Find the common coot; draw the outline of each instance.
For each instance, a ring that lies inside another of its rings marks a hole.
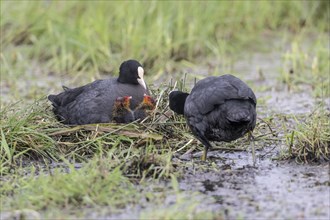
[[[245,83],[235,76],[229,74],[216,77],[208,77],[200,81],[195,85],[190,94],[178,91],[171,92],[169,96],[169,104],[171,109],[178,114],[183,114],[190,129],[195,136],[204,146],[204,152],[201,160],[206,160],[207,152],[211,147],[210,141],[222,141],[229,142],[237,139],[250,132],[252,138],[252,132],[256,124],[256,106],[257,102],[255,94]],[[253,159],[254,157],[254,145],[253,147]]]
[[[115,101],[118,97],[131,96],[130,105],[130,109],[135,109],[143,100],[144,94],[149,95],[149,91],[143,78],[144,74],[144,70],[141,64],[135,60],[127,60],[120,65],[119,72],[119,77],[117,78],[98,80],[83,86],[71,89],[72,88],[63,87],[64,91],[57,95],[49,95],[48,98],[52,103],[54,113],[59,121],[65,124],[77,125],[78,124],[105,123],[112,121],[112,111]]]

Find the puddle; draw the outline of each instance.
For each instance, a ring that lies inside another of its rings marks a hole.
[[[239,218],[248,219],[330,219],[330,184],[329,164],[313,165],[309,164],[301,165],[291,162],[276,162],[271,159],[279,154],[279,146],[265,147],[261,151],[257,151],[257,155],[266,155],[261,159],[257,159],[256,167],[253,167],[252,156],[250,152],[232,152],[228,153],[210,152],[209,157],[218,167],[219,171],[188,172],[180,182],[180,188],[184,191],[198,191],[214,199],[214,203],[210,205],[215,212],[223,210],[227,219],[235,219]],[[266,100],[257,106],[258,115],[266,114],[270,115],[274,113],[287,114],[302,114],[311,113],[317,104],[312,95],[311,87],[298,92],[289,91],[285,86],[279,85],[277,77],[280,73],[281,62],[281,53],[253,54],[247,59],[235,63],[232,72],[252,86],[268,88],[263,91],[256,90],[256,98]],[[330,98],[323,99],[327,109],[330,109]],[[259,70],[263,72],[265,79],[259,80]]]
[[[206,208],[215,212],[223,211],[228,219],[326,219],[330,219],[330,193],[329,164],[313,165],[298,165],[294,163],[272,161],[272,157],[279,153],[275,150],[264,157],[258,158],[256,167],[252,166],[251,152],[235,152],[223,153],[215,151],[209,153],[210,160],[216,165],[217,171],[211,168],[206,171],[196,171],[191,168],[179,182],[179,188],[188,195],[192,192],[200,192],[202,196],[194,198],[200,200],[202,205],[207,200],[202,208]],[[295,114],[310,113],[316,105],[309,88],[297,93],[289,91],[284,86],[279,86],[276,78],[279,74],[282,61],[280,52],[264,54],[260,53],[251,54],[247,59],[236,62],[233,66],[233,73],[255,87],[264,87],[269,89],[256,92],[257,98],[265,100],[264,103],[258,105],[258,111],[262,114],[282,113],[287,114]],[[176,200],[172,195],[165,196],[165,204],[157,205],[143,202],[129,206],[120,214],[116,214],[105,212],[101,216],[107,219],[121,219],[136,218],[144,211],[168,207]],[[217,68],[221,69],[214,64],[210,66],[199,66],[198,70],[188,74],[189,81],[198,71],[203,76]],[[47,82],[59,91],[61,83],[46,75]],[[259,156],[268,152],[269,146],[257,152]],[[88,218],[99,218],[101,213],[95,215],[92,210]],[[10,87],[2,90],[3,95],[10,95]],[[261,69],[265,77],[260,81],[258,73]],[[325,98],[325,103],[330,110],[330,98]],[[31,85],[22,84],[22,91]],[[43,84],[38,86],[44,90],[48,87]],[[162,78],[162,81],[170,81]]]
[[[251,154],[245,152],[219,153],[217,156],[223,159],[214,161],[218,167],[228,167],[223,170],[187,174],[180,182],[180,189],[189,191],[194,190],[199,191],[210,197],[214,198],[216,203],[212,204],[213,211],[224,210],[228,219],[235,219],[241,216],[245,219],[327,219],[330,215],[330,209],[329,164],[317,165],[298,165],[293,162],[273,162],[270,157],[257,160],[257,166],[253,168]]]

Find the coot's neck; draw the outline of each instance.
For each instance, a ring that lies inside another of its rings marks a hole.
[[[119,83],[128,84],[138,85],[138,83],[137,79],[134,79],[136,78],[120,75],[119,76],[117,79],[117,80]]]

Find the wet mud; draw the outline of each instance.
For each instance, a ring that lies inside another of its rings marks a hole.
[[[193,192],[199,192],[200,196],[190,198],[200,203],[199,209],[216,213],[225,219],[330,219],[330,172],[329,163],[324,162],[317,164],[299,164],[292,160],[277,160],[282,153],[283,143],[279,142],[274,145],[260,146],[256,152],[256,164],[253,164],[251,151],[222,151],[214,149],[208,154],[209,159],[206,165],[207,169],[195,170],[193,165],[187,169],[182,178],[179,179],[179,187],[188,198]],[[279,67],[281,63],[281,53],[272,54],[253,54],[246,60],[235,63],[233,70],[234,74],[246,81],[255,89],[257,98],[262,101],[258,104],[257,111],[260,118],[277,114],[286,115],[301,115],[311,113],[320,101],[313,98],[310,87],[298,91],[292,91],[278,81]],[[135,216],[144,217],[143,213],[152,210],[160,210],[160,206],[152,204],[147,204],[123,212],[114,218],[125,219]],[[183,72],[190,72],[187,77],[192,79],[198,74],[205,72],[212,72],[216,67],[210,69],[210,65],[199,67],[205,71],[189,69]],[[181,160],[201,164],[200,158],[201,152],[194,155],[177,155]],[[330,110],[330,98],[324,96],[321,101],[325,104],[326,108]],[[170,207],[171,201],[175,202],[172,196],[167,196],[166,202],[161,207]],[[221,142],[214,145],[221,147]],[[166,187],[169,183],[161,183]],[[264,145],[261,141],[258,145]],[[259,76],[262,71],[263,77]]]
[[[180,183],[181,189],[191,191],[197,190],[210,197],[215,199],[211,209],[224,211],[225,218],[232,219],[242,218],[247,219],[330,219],[330,178],[329,163],[313,164],[298,164],[294,161],[274,161],[281,152],[281,146],[267,146],[256,152],[257,162],[254,167],[251,152],[232,152],[222,153],[215,151],[209,154],[213,162],[219,167],[220,171],[212,171],[196,173],[187,173]],[[280,54],[253,54],[248,60],[237,62],[232,71],[240,73],[239,77],[248,82],[256,88],[269,88],[264,90],[256,89],[256,95],[259,100],[266,100],[257,107],[258,115],[262,117],[274,114],[295,115],[311,113],[320,101],[314,99],[309,88],[296,92],[291,91],[285,86],[278,83],[278,73],[281,59]],[[327,109],[330,109],[330,98],[326,97],[322,100],[325,104]],[[261,71],[264,77],[259,77]]]
[[[257,153],[257,162],[254,167],[251,152],[224,152],[214,151],[209,153],[209,160],[220,169],[216,171],[188,171],[179,182],[181,190],[188,192],[199,191],[208,198],[212,198],[213,202],[205,207],[217,213],[221,212],[226,219],[235,219],[239,218],[248,219],[330,219],[330,174],[329,163],[324,162],[319,164],[299,164],[294,161],[281,161],[275,160],[281,153],[281,147],[279,142],[278,146],[272,146],[262,147]],[[262,100],[257,107],[258,116],[262,118],[273,114],[290,115],[310,114],[321,101],[325,104],[326,109],[330,110],[330,97],[315,100],[309,87],[303,88],[298,91],[294,91],[279,82],[279,68],[281,64],[281,53],[257,54],[252,54],[245,60],[236,62],[233,67],[233,73],[245,81],[255,89],[257,99]],[[203,71],[191,69],[192,73],[190,78]],[[215,67],[210,69],[210,65],[206,65],[205,69],[209,68],[208,72],[213,72]]]
[[[221,214],[226,219],[330,219],[330,182],[329,163],[311,164],[298,164],[294,161],[279,161],[274,159],[281,153],[280,146],[266,146],[256,151],[257,161],[253,166],[251,151],[237,151],[223,152],[215,149],[209,153],[208,169],[196,170],[191,166],[179,179],[179,188],[188,199],[192,192],[200,192],[199,196],[192,197],[201,203],[199,208]],[[257,110],[260,117],[276,114],[305,114],[311,112],[318,102],[313,97],[309,88],[295,93],[279,83],[277,78],[279,73],[278,68],[281,64],[281,53],[276,54],[254,54],[244,61],[237,61],[233,67],[233,73],[240,73],[235,75],[241,78],[254,88],[267,88],[263,90],[257,89],[256,94],[258,99],[264,101],[258,104]],[[153,210],[159,210],[170,207],[177,199],[171,194],[167,196],[165,192],[165,204],[151,204],[147,201],[143,201],[139,204],[130,205],[117,214],[106,212],[102,214],[91,211],[85,216],[89,218],[125,219],[149,217],[142,214]],[[214,65],[207,65],[199,67],[205,71],[193,70],[182,71],[192,74],[205,73],[214,71]],[[326,96],[323,100],[329,110],[330,108],[330,98]],[[168,187],[169,182],[162,182],[157,187]],[[195,158],[196,163],[201,163],[199,158]],[[261,70],[263,77],[259,76]]]
[[[330,199],[329,164],[300,165],[293,162],[273,161],[272,156],[268,156],[261,159],[259,156],[269,149],[265,149],[261,152],[257,152],[258,159],[255,167],[253,165],[251,153],[247,152],[233,152],[225,153],[213,152],[209,155],[221,170],[194,173],[189,171],[180,182],[180,188],[185,191],[193,191],[197,190],[212,198],[216,201],[211,205],[212,210],[216,212],[220,210],[224,212],[225,218],[234,219],[241,217],[245,219],[328,219],[330,215]],[[273,154],[277,154],[274,150]]]

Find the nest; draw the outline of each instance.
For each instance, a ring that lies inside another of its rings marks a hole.
[[[2,152],[3,150],[2,158],[4,170],[2,172],[16,166],[23,164],[28,164],[27,161],[58,162],[64,159],[76,162],[83,162],[97,156],[109,159],[114,167],[121,166],[123,171],[128,175],[139,177],[150,175],[156,176],[160,174],[167,174],[172,171],[171,158],[173,153],[187,143],[192,137],[190,133],[183,117],[174,115],[168,106],[168,94],[171,88],[167,88],[153,92],[158,94],[156,98],[157,102],[155,110],[146,118],[142,121],[137,121],[127,124],[116,124],[112,123],[71,126],[63,125],[56,120],[51,110],[51,107],[45,98],[38,101],[31,105],[18,110],[16,106],[10,106],[1,112]]]

